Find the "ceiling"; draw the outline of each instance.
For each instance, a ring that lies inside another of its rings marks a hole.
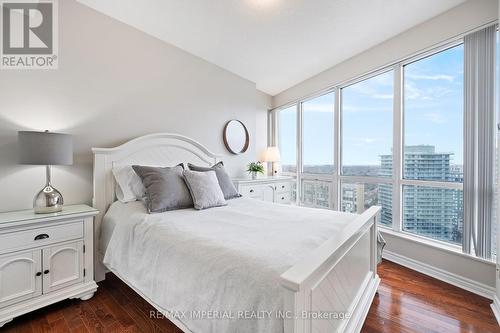
[[[78,0],[86,5],[238,75],[255,83],[258,89],[272,96],[406,30],[461,3],[466,0],[270,0]]]

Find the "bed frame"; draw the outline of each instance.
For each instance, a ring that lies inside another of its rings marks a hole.
[[[373,206],[360,215],[343,230],[329,239],[315,251],[282,274],[280,280],[285,292],[284,333],[331,332],[359,332],[362,326],[380,281],[376,272],[377,258],[377,222],[381,207]],[[111,170],[114,166],[135,164],[148,165],[173,165],[184,162],[207,165],[211,165],[219,161],[219,156],[213,153],[197,141],[178,134],[160,133],[139,137],[114,148],[93,148],[94,158],[94,190],[93,205],[100,211],[95,220],[95,245],[99,244],[100,228],[102,218],[108,208],[115,200],[115,185]],[[107,270],[102,263],[103,254],[95,248],[95,281],[103,281]],[[150,300],[126,281],[126,277],[119,277],[163,314],[168,312]],[[169,319],[185,332],[192,332],[174,317]]]

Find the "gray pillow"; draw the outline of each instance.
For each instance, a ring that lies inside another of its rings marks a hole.
[[[214,207],[224,206],[227,204],[224,198],[224,195],[219,185],[216,174],[213,170],[206,172],[202,172],[187,170],[185,170],[183,174],[187,185],[191,194],[194,204],[194,208],[198,210]]]
[[[149,213],[154,213],[193,207],[193,202],[183,176],[184,167],[180,164],[173,167],[154,167],[134,165],[132,167],[137,174],[141,179],[145,188],[147,209]]]
[[[221,189],[224,194],[224,198],[227,200],[234,198],[241,197],[241,194],[239,194],[234,185],[222,162],[220,162],[211,167],[204,167],[198,166],[188,163],[189,170],[204,172],[209,171],[215,171],[217,179]]]

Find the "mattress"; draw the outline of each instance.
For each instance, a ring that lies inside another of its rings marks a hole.
[[[112,204],[104,218],[100,244],[105,251],[104,264],[151,301],[158,305],[190,330],[197,333],[218,332],[283,332],[283,318],[278,315],[284,310],[284,291],[279,282],[282,274],[355,219],[358,215],[334,211],[275,204],[246,198],[229,200],[227,206],[198,211],[191,209],[186,209],[148,215],[142,202]]]

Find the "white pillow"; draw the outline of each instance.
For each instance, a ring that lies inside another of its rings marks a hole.
[[[117,198],[120,202],[125,203],[133,201],[140,200],[145,196],[145,188],[139,176],[138,176],[130,165],[124,166],[112,167],[112,172],[116,181],[116,194]]]

